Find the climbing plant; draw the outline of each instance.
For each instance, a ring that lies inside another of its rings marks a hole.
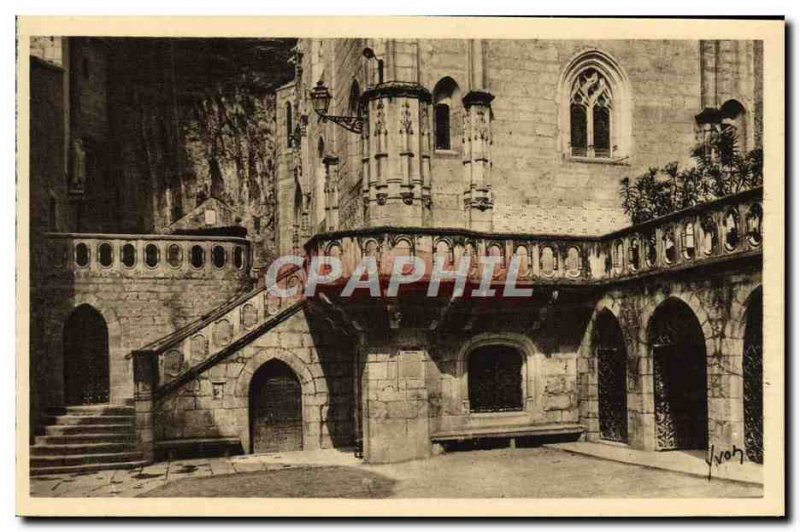
[[[736,129],[732,127],[723,127],[711,140],[701,143],[693,149],[691,155],[694,165],[688,168],[680,169],[677,162],[671,162],[660,168],[652,167],[634,179],[626,177],[621,180],[620,191],[622,207],[633,223],[638,224],[676,211],[759,186],[763,183],[763,151],[758,148],[742,154],[738,149]]]

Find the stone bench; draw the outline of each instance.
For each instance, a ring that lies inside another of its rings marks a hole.
[[[435,444],[443,445],[449,443],[455,443],[473,440],[509,440],[511,447],[516,447],[516,438],[535,438],[540,437],[544,438],[561,437],[568,440],[578,439],[585,430],[582,425],[574,424],[555,423],[553,424],[543,424],[513,425],[486,427],[467,427],[454,430],[440,431],[431,434],[431,441]]]
[[[200,438],[168,440],[162,440],[155,443],[157,461],[166,459],[173,460],[177,458],[189,457],[216,456],[221,455],[228,456],[242,453],[242,446],[239,438],[233,437],[220,437],[216,438]]]

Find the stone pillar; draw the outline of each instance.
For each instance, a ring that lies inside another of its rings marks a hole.
[[[491,109],[490,104],[494,97],[490,93],[483,91],[474,91],[469,93],[463,98],[464,108],[464,160],[465,182],[467,186],[464,192],[464,204],[467,228],[482,231],[493,231],[493,200],[490,177],[491,171]]]
[[[157,379],[157,355],[149,354],[140,354],[133,357],[134,383],[135,426],[137,450],[142,453],[143,459],[151,463],[154,459],[155,444],[153,412],[154,408],[153,393]]]
[[[469,80],[470,91],[464,96],[463,157],[465,176],[464,205],[466,227],[473,230],[493,231],[492,215],[493,203],[491,184],[491,103],[494,97],[487,89],[484,60],[484,46],[482,40],[473,40],[470,45],[468,56]]]
[[[362,384],[363,388],[363,413],[364,457],[368,463],[388,463],[429,457],[431,453],[428,412],[428,400],[425,376],[426,355],[424,351],[400,351],[396,354],[375,352],[367,352]]]
[[[339,203],[338,172],[338,157],[330,155],[326,155],[323,160],[325,171],[325,181],[324,185],[325,205],[326,230],[331,231],[336,231],[339,227]]]

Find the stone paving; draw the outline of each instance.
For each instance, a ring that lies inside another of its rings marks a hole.
[[[332,450],[221,458],[210,458],[159,463],[132,470],[108,471],[84,475],[57,475],[32,479],[31,495],[47,497],[114,497],[161,496],[201,495],[239,497],[263,497],[296,496],[298,489],[291,483],[312,476],[320,483],[303,495],[313,497],[339,497],[358,496],[359,492],[341,484],[363,477],[367,484],[379,477],[381,485],[391,488],[377,490],[373,496],[402,498],[527,497],[762,497],[761,486],[688,475],[579,455],[556,449],[539,447],[535,448],[501,449],[451,453],[427,459],[397,464],[365,465],[348,452]],[[336,470],[344,472],[337,477]]]

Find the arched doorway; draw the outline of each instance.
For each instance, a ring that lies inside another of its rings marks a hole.
[[[488,412],[523,411],[522,374],[522,355],[517,349],[506,345],[488,345],[476,349],[469,354],[468,363],[468,388],[470,411],[478,413]]]
[[[622,333],[616,318],[607,310],[603,310],[597,316],[595,328],[595,349],[597,368],[598,390],[598,408],[600,437],[605,440],[621,442],[627,442],[627,377],[626,354]]]
[[[757,463],[763,463],[763,372],[762,349],[762,294],[760,288],[751,298],[746,313],[743,359],[743,393],[745,449],[748,459]]]
[[[65,404],[72,405],[107,403],[109,399],[109,340],[106,322],[100,313],[89,305],[81,305],[74,310],[65,323],[63,332],[64,374]]]
[[[648,332],[649,343],[652,348],[656,434],[656,448],[660,450],[683,449],[707,449],[707,375],[704,335],[695,315],[686,304],[676,299],[668,299],[657,308],[650,321]]]
[[[258,453],[303,450],[302,393],[300,382],[293,370],[281,360],[269,360],[258,369],[251,380],[249,399],[251,452]]]

